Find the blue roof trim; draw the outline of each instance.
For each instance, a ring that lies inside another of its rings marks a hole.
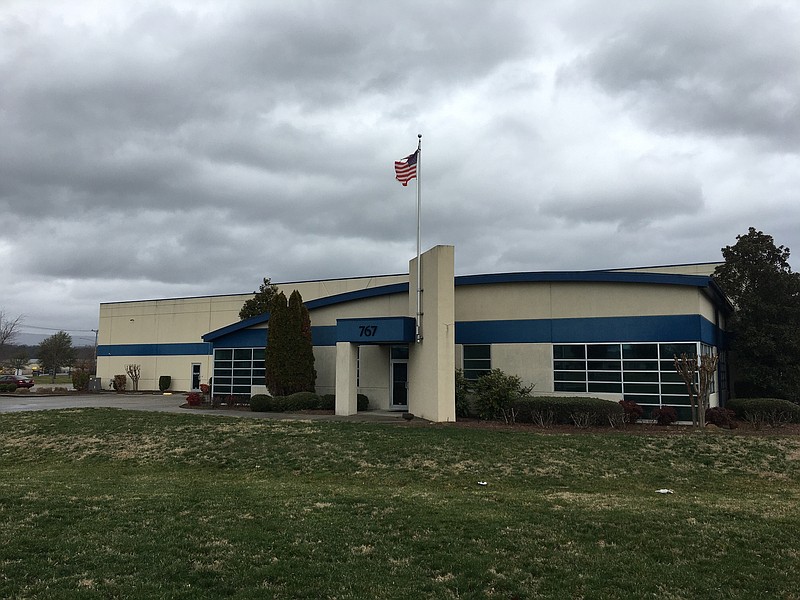
[[[209,342],[214,340],[220,337],[228,335],[237,331],[251,327],[269,321],[269,312],[243,320],[205,334],[201,337],[204,341]]]
[[[212,354],[212,345],[207,343],[167,343],[165,344],[131,344],[99,345],[97,349],[97,355],[109,357],[114,356],[174,356],[197,355],[208,355]]]
[[[408,292],[409,283],[399,283],[353,291],[304,302],[304,304],[309,311],[327,306],[364,299]],[[202,335],[202,339],[207,342],[213,341],[223,336],[269,321],[269,313],[265,313],[227,326]]]
[[[341,303],[370,298],[403,293],[408,293],[409,285],[407,282],[381,286],[348,292],[305,302],[306,309],[311,310]]]

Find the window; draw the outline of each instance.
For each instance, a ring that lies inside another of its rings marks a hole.
[[[235,349],[215,349],[214,354],[213,384],[212,395],[251,395],[251,385],[265,385],[265,348],[237,348]]]
[[[614,393],[622,394],[626,400],[633,400],[646,408],[667,405],[676,406],[680,419],[690,419],[689,399],[685,384],[679,374],[675,371],[673,357],[685,354],[689,356],[706,355],[714,352],[714,348],[710,345],[691,342],[687,343],[622,343],[600,344],[566,344],[553,346],[554,389],[561,392]],[[712,382],[711,394],[717,390]]]
[[[465,379],[470,380],[476,380],[481,376],[487,373],[491,370],[491,345],[463,345],[463,371]]]

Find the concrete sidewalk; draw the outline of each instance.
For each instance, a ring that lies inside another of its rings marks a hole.
[[[181,408],[187,399],[184,394],[163,395],[157,394],[129,394],[100,393],[96,394],[72,394],[60,396],[44,396],[12,394],[0,395],[0,413],[24,412],[76,408],[94,408],[98,407],[198,415],[213,415],[248,418],[262,418],[278,420],[319,420],[351,422],[405,423],[400,412],[374,410],[364,411],[352,416],[337,416],[329,414],[287,413],[263,413],[246,410],[214,409],[193,409]]]

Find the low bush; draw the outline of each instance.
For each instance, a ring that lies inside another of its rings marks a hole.
[[[800,423],[800,406],[790,401],[772,398],[753,398],[741,399],[737,398],[728,400],[727,408],[733,410],[737,416],[757,428],[764,425],[778,427],[787,423]]]
[[[665,426],[670,425],[678,421],[678,417],[676,409],[670,406],[661,406],[663,407],[653,409],[651,413],[651,417],[658,425]]]
[[[482,420],[502,419],[507,423],[514,423],[517,416],[517,409],[514,402],[528,395],[534,386],[524,386],[520,377],[506,374],[501,369],[494,369],[478,378],[473,387],[475,395],[475,406],[477,414]]]
[[[250,401],[250,405],[251,411],[258,412],[271,412],[271,402],[274,397],[264,394],[258,394],[251,396]]]
[[[335,409],[335,395],[331,394],[320,396],[312,392],[298,392],[287,396],[271,396],[262,394],[251,396],[250,401],[250,409],[255,412],[286,412],[317,409],[330,410]],[[357,394],[357,411],[368,410],[369,401],[367,395]]]
[[[297,392],[285,397],[285,410],[290,411],[317,409],[320,404],[320,398],[316,393],[303,391],[304,392]]]
[[[193,392],[187,395],[187,403],[191,406],[199,406],[202,401],[202,397],[198,392]]]
[[[469,382],[464,376],[462,369],[455,369],[455,411],[456,417],[469,417],[470,415],[469,396]]]
[[[624,422],[634,424],[643,416],[644,409],[634,401],[624,400],[620,400],[619,403],[624,412]]]
[[[11,393],[15,392],[17,388],[16,384],[12,383],[8,383],[10,384],[0,384],[0,393]]]
[[[168,390],[171,384],[171,376],[165,375],[161,375],[158,384],[160,392],[164,392]]]
[[[705,420],[707,424],[712,424],[720,428],[733,429],[737,428],[738,425],[735,419],[735,412],[730,409],[719,407],[711,407],[706,410],[705,415]]]
[[[624,411],[621,405],[611,401],[590,397],[529,396],[515,400],[511,406],[515,413],[517,422],[533,423],[543,427],[548,427],[554,424],[572,424],[579,427],[600,426],[617,426],[623,422]]]
[[[126,389],[127,381],[127,376],[124,374],[118,374],[114,375],[113,382],[113,386],[114,390],[118,393],[124,393]]]
[[[89,382],[91,377],[90,373],[86,370],[81,369],[79,370],[74,370],[71,375],[72,384],[75,389],[79,391],[84,391],[88,390]]]
[[[16,388],[15,393],[18,394],[26,394],[30,393],[30,389],[28,388],[18,387],[20,388]]]

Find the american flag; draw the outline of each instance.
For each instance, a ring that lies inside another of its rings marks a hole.
[[[409,181],[417,177],[417,165],[418,151],[415,151],[414,153],[394,163],[395,165],[396,179],[401,182],[403,186],[407,186]]]

